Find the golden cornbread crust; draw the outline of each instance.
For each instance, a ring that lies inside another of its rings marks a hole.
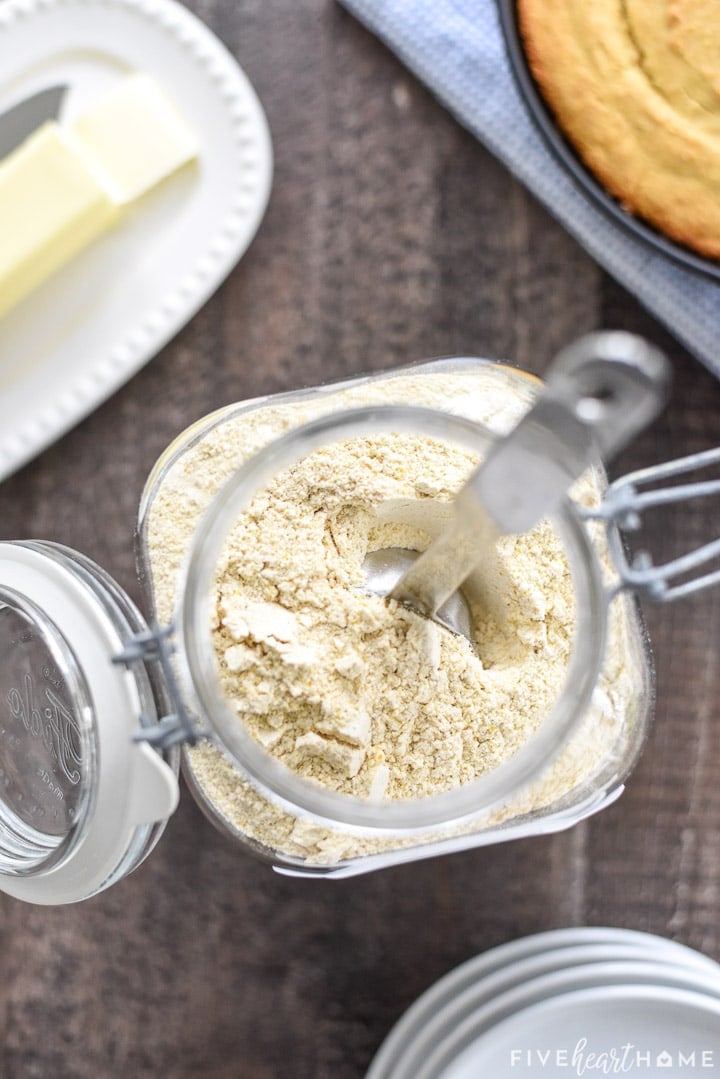
[[[530,68],[557,121],[588,167],[624,206],[676,240],[711,258],[720,258],[720,0],[517,0],[519,23]]]

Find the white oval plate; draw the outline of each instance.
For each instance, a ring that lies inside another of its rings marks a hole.
[[[199,161],[182,169],[133,206],[121,222],[0,320],[0,479],[8,475],[78,422],[145,364],[193,315],[221,283],[249,245],[265,212],[271,184],[272,152],[267,122],[254,90],[233,57],[205,25],[175,0],[4,0],[0,7],[0,112],[45,86],[69,85],[60,120],[71,119],[128,70],[140,69],[158,80],[192,129],[200,145]]]
[[[713,1074],[720,1065],[720,1001],[692,992],[652,986],[613,986],[580,991],[544,1001],[514,1015],[473,1042],[442,1074],[442,1079],[475,1079],[479,1076],[506,1079],[616,1074],[656,1077]],[[599,1054],[613,1052],[620,1065],[614,1072],[610,1060],[605,1071]],[[694,1067],[681,1062],[680,1053],[687,1062],[694,1053]],[[629,1056],[623,1060],[626,1045]]]
[[[718,965],[714,961],[679,943],[651,934],[631,930],[608,927],[578,927],[544,932],[505,943],[476,956],[457,967],[428,988],[399,1019],[382,1044],[371,1064],[366,1079],[395,1079],[395,1069],[399,1061],[436,1015],[443,1012],[470,988],[495,972],[531,957],[563,951],[567,948],[603,945],[637,947],[641,954],[646,952],[657,953],[671,962],[718,971]]]

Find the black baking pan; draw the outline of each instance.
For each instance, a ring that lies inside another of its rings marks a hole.
[[[538,130],[557,159],[585,192],[607,215],[638,238],[684,267],[693,269],[720,281],[720,262],[707,259],[670,239],[639,218],[629,212],[607,191],[587,168],[559,128],[549,107],[544,100],[529,68],[520,32],[515,0],[496,0],[510,65],[521,95]]]

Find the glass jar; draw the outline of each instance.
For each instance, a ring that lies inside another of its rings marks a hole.
[[[222,686],[212,627],[218,562],[239,517],[270,482],[318,451],[368,438],[429,439],[477,459],[529,409],[540,383],[531,375],[491,361],[463,358],[428,363],[327,386],[258,399],[222,409],[192,426],[164,452],[149,477],[142,497],[137,528],[137,566],[152,613],[152,630],[111,578],[78,553],[47,543],[0,544],[0,689],[7,719],[0,742],[0,888],[25,900],[55,904],[83,899],[126,875],[147,856],[178,800],[178,756],[190,790],[213,824],[287,875],[346,876],[414,859],[568,827],[616,799],[640,749],[649,722],[653,679],[647,640],[635,600],[616,588],[603,526],[588,521],[581,505],[601,502],[606,483],[600,466],[582,480],[551,525],[562,549],[565,585],[572,591],[572,638],[559,691],[528,736],[484,773],[419,797],[393,798],[330,789],[285,765],[240,722]],[[452,493],[422,490],[424,543],[441,529]],[[413,499],[388,499],[376,511],[388,526],[415,527]],[[463,587],[474,602],[487,586],[481,571]]]

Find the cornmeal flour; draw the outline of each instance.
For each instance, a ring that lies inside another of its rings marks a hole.
[[[561,691],[572,646],[575,592],[560,538],[547,521],[525,536],[502,538],[484,570],[484,602],[472,605],[477,634],[476,646],[393,602],[362,592],[362,562],[367,552],[388,547],[424,549],[432,538],[406,509],[427,500],[447,505],[478,462],[473,453],[435,438],[398,434],[357,438],[318,450],[274,478],[237,520],[218,564],[213,636],[222,688],[246,728],[268,752],[299,774],[346,794],[394,800],[433,795],[469,782],[511,757],[537,729]],[[466,415],[503,434],[531,403],[533,391],[492,367],[466,374],[422,373],[356,385],[334,395],[268,403],[230,415],[191,444],[164,475],[149,512],[148,535],[156,612],[163,622],[172,616],[182,560],[204,510],[225,479],[257,450],[286,431],[330,411],[376,403],[420,404]],[[629,604],[620,599],[612,606],[608,654],[591,708],[569,744],[541,779],[494,813],[463,824],[463,830],[476,830],[556,803],[601,770],[637,710],[643,687]],[[216,747],[207,741],[188,751],[189,769],[204,795],[234,829],[272,851],[321,865],[431,838],[359,836],[284,811],[261,795]],[[573,494],[589,505],[601,497],[596,479],[585,476]]]

